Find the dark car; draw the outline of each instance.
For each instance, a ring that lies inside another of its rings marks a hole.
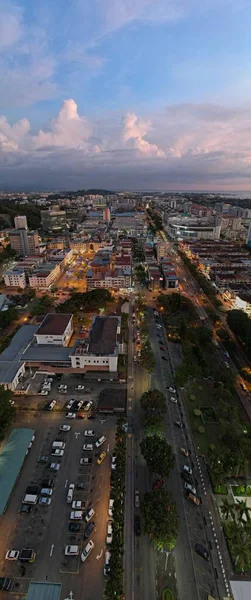
[[[94,521],[93,521],[89,523],[85,529],[84,534],[84,539],[87,539],[94,529],[95,529],[96,525]]]
[[[39,456],[37,459],[37,462],[40,463],[44,464],[48,461],[49,457],[45,455],[41,455],[43,456]]]
[[[209,561],[209,553],[207,549],[200,544],[198,543],[196,543],[195,546],[195,552],[205,559],[205,560]]]
[[[20,510],[20,514],[29,514],[31,511],[31,505],[23,504],[22,503]]]
[[[38,494],[39,490],[39,487],[37,486],[28,486],[26,489],[26,490],[25,494],[29,494],[34,495]]]
[[[161,359],[167,361],[167,358],[164,356],[160,357],[163,358]]]
[[[183,472],[182,470],[181,476],[183,480],[190,484],[193,484],[193,480],[190,474],[186,472]]]
[[[0,590],[7,591],[9,591],[10,588],[12,583],[12,579],[5,577],[0,577]]]
[[[70,522],[68,527],[69,531],[74,532],[79,532],[81,528],[81,524],[79,523],[74,522]]]
[[[153,490],[157,490],[161,489],[164,484],[164,480],[162,478],[158,478],[155,482],[152,487]]]
[[[84,490],[85,488],[85,486],[83,482],[78,482],[76,485],[76,489],[80,490]]]
[[[136,536],[140,536],[141,532],[141,526],[140,517],[139,515],[135,515],[134,524],[134,528],[135,534]]]
[[[55,480],[50,478],[51,479],[46,479],[42,480],[41,485],[41,487],[46,488],[50,488],[54,487],[55,483]]]
[[[180,428],[184,428],[184,423],[182,423],[182,422],[177,420],[174,424],[178,427]]]
[[[96,415],[94,414],[91,415],[86,418],[89,420],[91,420],[96,419]]]

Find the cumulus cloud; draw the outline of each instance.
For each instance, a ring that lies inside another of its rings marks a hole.
[[[115,115],[94,121],[79,113],[77,105],[72,98],[64,102],[57,115],[46,128],[42,128],[37,132],[32,132],[29,121],[25,118],[12,125],[4,117],[0,117],[0,169],[2,185],[8,188],[15,182],[15,187],[38,188],[55,188],[72,189],[86,186],[135,189],[200,189],[207,188],[228,189],[235,186],[238,190],[251,188],[251,174],[250,170],[251,158],[251,107],[230,108],[222,106],[188,104],[168,107],[160,113],[150,115],[144,119],[132,112],[122,115]]]

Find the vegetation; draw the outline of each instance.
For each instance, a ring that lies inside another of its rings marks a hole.
[[[16,251],[12,249],[10,244],[7,245],[7,246],[2,249],[0,253],[0,265],[4,264],[3,263],[16,256]],[[1,249],[1,245],[0,244],[0,249]]]
[[[11,306],[8,310],[0,312],[0,329],[2,330],[8,327],[13,321],[17,319],[18,315],[18,312],[16,308],[12,307]]]
[[[140,361],[143,368],[150,373],[154,370],[155,364],[154,356],[152,348],[150,343],[148,339],[142,344],[141,349],[141,354]]]
[[[5,390],[3,386],[0,386],[0,441],[3,439],[15,415],[15,408],[11,404],[12,396],[12,392],[9,390]]]
[[[12,339],[18,330],[19,328],[20,327],[16,327],[9,335],[1,336],[0,341],[0,353],[4,351],[9,345]]]
[[[140,400],[140,404],[143,415],[143,424],[147,429],[151,429],[157,427],[162,423],[163,417],[166,412],[166,401],[164,396],[158,389],[152,389],[154,390],[149,390],[142,395]]]
[[[143,245],[139,240],[136,239],[132,241],[132,255],[135,262],[144,262],[145,258],[144,252]]]
[[[149,535],[152,542],[159,550],[163,549],[167,551],[172,550],[175,544],[178,532],[179,522],[176,505],[173,500],[171,493],[162,488],[163,489],[150,491],[145,494],[142,504],[142,511],[144,519],[144,532]]]
[[[134,270],[134,273],[137,279],[140,283],[146,283],[146,274],[145,270],[142,265],[137,265]]]
[[[37,316],[44,315],[50,311],[53,307],[53,298],[45,294],[45,295],[35,300],[31,309],[30,312],[32,316]]]
[[[204,292],[217,309],[223,305],[217,297],[217,293],[215,289],[209,281],[209,280],[205,278],[203,274],[199,272],[197,268],[194,263],[190,260],[186,254],[179,250],[178,252],[183,261],[186,266],[190,271]]]
[[[126,450],[126,435],[123,428],[124,418],[119,418],[117,423],[116,440],[116,444],[114,450],[116,457],[116,470],[112,471],[111,482],[111,496],[114,500],[113,511],[113,538],[110,548],[111,556],[109,564],[110,569],[105,588],[104,596],[105,600],[111,600],[115,597],[119,600],[123,599],[123,570],[124,548],[123,540],[124,534],[124,501]]]
[[[232,310],[227,313],[227,321],[228,325],[235,335],[240,338],[241,341],[244,345],[247,351],[249,356],[251,355],[251,320],[245,312],[241,310]]]
[[[189,299],[177,292],[166,295],[162,294],[158,296],[158,303],[162,312],[163,319],[167,332],[168,337],[170,338],[176,337],[177,341],[179,341],[185,337],[188,328],[193,327],[199,322],[199,319],[196,311],[192,303]]]
[[[229,502],[227,498],[224,498],[220,507],[223,520],[223,526],[226,537],[232,560],[235,572],[238,573],[250,572],[251,568],[251,512],[245,501],[241,500],[236,503]]]
[[[151,220],[150,228],[154,233],[155,231],[163,229],[162,220],[159,214],[155,211],[149,208],[146,211],[148,214]]]
[[[164,438],[157,435],[151,435],[153,436],[148,436],[142,439],[140,446],[143,457],[146,461],[147,465],[151,472],[156,474],[162,477],[168,477],[171,471],[174,467],[174,455],[171,447]]]
[[[41,219],[40,213],[40,209],[34,203],[22,204],[22,205],[17,202],[14,203],[7,200],[6,201],[1,199],[0,208],[0,214],[9,216],[9,223],[12,227],[14,224],[14,217],[18,215],[24,215],[27,217],[28,225],[30,229],[36,229],[40,227]],[[5,225],[6,228],[6,222]]]
[[[82,310],[91,310],[95,311],[100,308],[105,307],[107,303],[112,301],[112,296],[109,290],[103,289],[95,289],[89,291],[85,293],[75,292],[71,294],[71,297],[59,306],[56,308],[57,312],[67,312],[75,314]]]
[[[164,588],[166,589],[162,592],[162,599],[160,600],[172,600],[174,599],[172,591],[168,588]]]

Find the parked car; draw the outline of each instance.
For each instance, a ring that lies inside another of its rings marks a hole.
[[[172,387],[168,386],[167,385],[167,390],[171,392],[172,393],[176,393],[176,389]]]
[[[106,453],[103,449],[103,453],[102,451],[101,454],[98,456],[97,460],[97,464],[100,465],[101,465],[101,464],[105,458],[106,457]]]
[[[94,445],[89,443],[90,444],[84,444],[83,446],[83,450],[86,451],[93,451],[94,447]]]
[[[58,463],[51,463],[50,466],[50,470],[55,471],[59,471],[60,467],[60,464]]]
[[[175,397],[171,397],[169,398],[170,402],[177,404],[177,398]]]
[[[69,432],[71,430],[71,426],[64,424],[65,425],[61,425],[59,429],[59,431],[64,432]]]
[[[37,460],[38,463],[44,464],[48,461],[49,457],[50,456],[42,455],[38,457]]]
[[[69,523],[68,527],[69,531],[74,532],[79,532],[81,528],[81,524],[76,522],[69,522]]]
[[[83,502],[79,500],[76,500],[72,502],[72,509],[79,510],[84,508],[84,504]]]
[[[94,515],[95,514],[95,510],[92,508],[90,508],[87,512],[85,517],[85,521],[88,522],[89,522]]]
[[[91,437],[95,436],[95,431],[93,430],[85,430],[84,432],[84,436],[87,437]]]
[[[5,555],[5,560],[9,560],[16,561],[19,557],[19,551],[17,550],[8,550]]]
[[[94,543],[91,539],[86,546],[81,554],[81,561],[84,562],[88,557],[94,547]]]
[[[82,520],[83,518],[83,511],[81,510],[77,510],[79,511],[71,511],[70,516],[70,520]]]
[[[13,581],[11,578],[4,577],[0,577],[0,591],[9,591]]]
[[[158,478],[155,482],[152,487],[153,490],[157,490],[161,489],[161,488],[164,484],[164,480],[162,478]]]
[[[188,450],[184,448],[180,448],[179,450],[182,455],[187,457],[189,456],[189,452]]]
[[[53,410],[53,409],[57,402],[58,401],[54,400],[52,401],[51,401],[48,407],[49,412],[50,411]]]
[[[76,489],[80,490],[84,490],[85,488],[85,486],[83,482],[78,482],[76,485]]]
[[[80,461],[80,465],[84,466],[92,463],[92,458],[90,458],[84,457],[86,458],[81,458]]]
[[[139,492],[137,489],[135,492],[135,507],[138,508],[140,504],[140,499]]]
[[[183,465],[183,471],[189,474],[190,475],[192,475],[192,469],[187,465]]]
[[[109,502],[108,511],[108,515],[111,517],[113,517],[113,511],[114,499],[111,499],[110,497]]]
[[[110,520],[109,522],[108,520],[107,530],[106,543],[107,545],[111,544],[113,537],[113,529],[112,520]]]
[[[84,531],[84,539],[88,539],[89,536],[96,527],[96,525],[94,521],[91,521],[87,526]]]
[[[198,543],[196,543],[195,546],[195,552],[205,559],[205,560],[209,561],[209,553],[207,549],[205,547]]]
[[[95,443],[96,448],[100,447],[106,440],[106,438],[104,435],[100,437]]]
[[[72,407],[75,401],[74,399],[71,399],[67,404],[66,406],[67,410],[70,410]]]
[[[39,505],[45,506],[49,506],[51,503],[51,498],[47,497],[40,497],[39,500]]]
[[[53,449],[51,453],[52,456],[62,457],[64,454],[64,450],[63,450],[56,448],[57,449]]]
[[[116,462],[117,458],[114,454],[112,457],[111,465],[111,469],[113,470],[116,470]]]
[[[65,556],[75,556],[79,555],[79,546],[77,545],[67,545],[65,548]]]
[[[194,495],[196,495],[196,489],[190,484],[186,482],[184,485],[184,489],[189,491],[190,492]]]
[[[184,425],[181,421],[177,420],[173,423],[178,427],[180,428],[184,428]]]
[[[76,413],[69,412],[65,414],[66,418],[73,419],[77,418],[76,417]]]

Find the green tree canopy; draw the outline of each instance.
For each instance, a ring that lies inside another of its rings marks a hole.
[[[152,472],[157,474],[162,477],[169,476],[170,473],[174,466],[174,460],[175,462],[173,451],[171,447],[164,438],[157,435],[153,435],[151,436],[147,436],[143,438],[140,444],[141,452],[143,456],[146,461],[148,467]]]
[[[166,401],[164,396],[158,389],[152,389],[154,390],[149,390],[143,394],[140,400],[141,409],[143,412],[143,419],[145,427],[150,427],[161,421],[166,411]]]
[[[145,494],[141,507],[144,520],[144,532],[149,535],[155,546],[159,549],[172,550],[175,544],[177,537],[179,525],[179,519],[176,506],[171,493],[162,488],[159,490],[153,490]]]
[[[143,368],[150,373],[154,370],[155,364],[154,356],[150,342],[148,340],[142,344],[141,351],[141,357],[140,361]]]
[[[13,419],[15,415],[15,407],[11,406],[10,402],[12,398],[12,393],[10,390],[6,390],[0,385],[0,440],[2,440]]]

